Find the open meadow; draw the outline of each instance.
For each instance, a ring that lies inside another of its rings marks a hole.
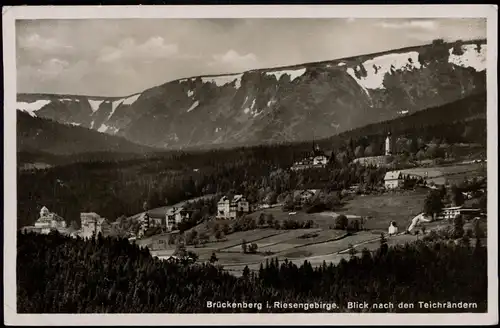
[[[470,178],[476,176],[486,176],[486,163],[469,163],[465,164],[457,164],[444,166],[424,167],[420,167],[402,170],[401,172],[405,174],[411,174],[424,177],[427,173],[427,182],[429,183],[433,182],[436,184],[440,185],[448,183],[452,184],[461,182],[466,178]]]
[[[396,221],[402,232],[409,224],[412,218],[421,213],[427,190],[416,190],[418,191],[390,192],[379,195],[356,195],[346,202],[342,208],[335,212],[325,212],[308,214],[302,211],[298,211],[291,214],[280,207],[276,207],[258,210],[248,216],[257,220],[261,214],[267,215],[271,214],[275,220],[282,221],[292,219],[299,222],[305,222],[310,220],[315,224],[309,229],[296,229],[292,230],[276,229],[265,225],[252,230],[230,233],[217,240],[211,228],[216,224],[220,226],[226,223],[231,226],[232,221],[218,220],[212,220],[204,222],[185,232],[187,234],[194,229],[199,232],[205,232],[208,236],[208,242],[198,246],[189,245],[185,248],[199,255],[199,261],[208,261],[214,252],[219,263],[231,272],[240,272],[246,265],[252,270],[258,269],[261,264],[273,258],[286,259],[300,265],[305,259],[315,266],[321,265],[323,261],[336,263],[343,258],[348,258],[351,247],[359,252],[366,247],[372,252],[380,246],[380,233],[386,233],[391,221]],[[136,241],[141,245],[148,245],[153,255],[163,258],[167,258],[173,254],[176,246],[168,244],[169,234],[167,233]],[[341,214],[346,215],[350,219],[362,219],[364,230],[351,233],[341,230],[332,229],[336,217]],[[404,244],[416,240],[416,236],[408,235],[386,236],[388,245]],[[243,240],[248,245],[255,243],[257,247],[256,253],[243,253],[242,246]]]

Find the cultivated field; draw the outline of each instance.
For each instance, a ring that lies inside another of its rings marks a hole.
[[[308,214],[304,212],[300,211],[292,211],[294,212],[283,211],[281,207],[275,207],[273,208],[265,209],[257,211],[249,215],[251,217],[257,220],[261,213],[268,214],[272,214],[275,220],[281,221],[291,219],[300,222],[305,222],[311,219],[317,227],[323,229],[329,229],[334,223],[334,219],[336,214],[331,212],[315,213]]]
[[[469,178],[475,176],[482,175],[486,176],[486,163],[471,163],[469,164],[459,164],[447,166],[423,167],[414,168],[402,170],[403,173],[407,174],[411,174],[418,175],[423,177],[427,172],[427,183],[433,182],[440,185],[447,183],[455,183],[463,181],[465,177]]]

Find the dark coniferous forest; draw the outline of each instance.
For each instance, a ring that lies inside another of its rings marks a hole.
[[[24,234],[18,233],[17,277],[18,313],[139,313],[252,312],[257,310],[227,309],[210,309],[206,307],[207,301],[288,302],[309,302],[336,303],[342,312],[358,312],[363,310],[347,310],[347,302],[353,301],[373,303],[388,302],[410,302],[416,305],[412,312],[463,312],[463,309],[419,309],[417,301],[452,302],[476,302],[478,307],[467,312],[485,312],[487,295],[487,249],[478,243],[466,245],[444,242],[419,242],[396,247],[388,247],[383,242],[377,252],[363,251],[359,257],[353,257],[348,261],[343,260],[337,265],[327,264],[314,268],[308,263],[298,266],[286,261],[270,260],[256,272],[244,271],[243,276],[237,277],[223,271],[221,267],[206,263],[187,264],[179,260],[175,262],[160,260],[151,256],[148,249],[131,244],[127,240],[98,237],[88,241],[66,237],[55,233],[48,235]],[[290,309],[269,309],[264,306],[263,312],[290,312]],[[391,311],[403,311],[396,308]]]
[[[450,155],[459,154],[463,147],[453,146],[462,143],[476,143],[484,150],[486,144],[485,95],[477,95],[449,105],[422,111],[406,117],[361,128],[328,139],[315,141],[327,152],[332,164],[325,169],[296,172],[289,171],[290,165],[311,155],[312,143],[302,143],[190,152],[170,152],[163,154],[151,154],[128,160],[113,159],[105,160],[101,158],[48,168],[35,170],[23,170],[18,172],[18,226],[31,225],[37,219],[40,208],[44,206],[64,217],[68,223],[74,221],[79,222],[79,213],[89,211],[96,212],[112,222],[122,215],[128,216],[142,212],[144,200],[148,201],[150,208],[172,204],[199,196],[231,192],[242,193],[252,202],[258,201],[259,191],[270,189],[278,194],[296,189],[307,188],[341,190],[353,184],[364,184],[369,188],[381,183],[386,169],[348,165],[355,157],[382,155],[386,133],[393,132],[393,138],[399,140],[395,150],[405,161],[426,158],[434,159],[445,155],[443,149]],[[427,149],[429,143],[445,144],[447,148]],[[456,121],[451,122],[447,119],[449,111],[453,111]]]

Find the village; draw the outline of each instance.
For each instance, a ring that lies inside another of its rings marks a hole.
[[[126,237],[131,242],[148,247],[152,254],[164,259],[179,257],[179,249],[188,249],[201,260],[213,261],[215,257],[226,267],[237,271],[250,264],[255,266],[271,256],[275,256],[300,261],[306,258],[310,261],[319,263],[325,260],[337,261],[357,247],[362,248],[376,244],[383,234],[397,244],[410,242],[431,231],[452,225],[457,216],[471,229],[473,223],[479,220],[484,225],[486,221],[485,205],[480,209],[477,200],[486,194],[485,180],[474,191],[460,192],[460,201],[450,200],[441,204],[431,214],[424,210],[429,192],[433,190],[442,194],[453,192],[450,178],[467,178],[471,166],[482,167],[484,163],[471,162],[453,166],[452,169],[424,167],[386,171],[382,185],[377,192],[368,193],[361,191],[358,185],[353,185],[339,194],[343,201],[335,200],[335,207],[327,208],[316,205],[331,202],[330,195],[319,189],[296,190],[284,198],[271,197],[260,203],[252,203],[242,194],[230,194],[218,196],[213,217],[198,220],[194,219],[190,201],[157,209],[144,208],[144,212],[127,219],[127,228],[123,228],[123,220],[110,221],[96,213],[80,213],[81,227],[68,226],[62,217],[43,206],[39,218],[33,226],[26,226],[21,230],[47,234],[55,230],[62,234],[88,239],[98,235]],[[325,169],[330,157],[314,145],[310,156],[294,164],[289,170]],[[385,140],[385,155],[357,158],[353,162],[363,165],[380,167],[389,164],[392,153],[392,143],[390,133]],[[240,254],[242,246],[244,255]]]

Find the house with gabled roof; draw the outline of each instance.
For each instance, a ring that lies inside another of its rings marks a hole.
[[[401,171],[390,171],[386,173],[384,177],[384,184],[387,189],[394,189],[398,188],[402,186],[404,182],[403,176]]]
[[[166,217],[166,226],[169,231],[172,231],[173,227],[176,226],[184,220],[189,219],[190,215],[186,208],[182,207],[172,207],[167,210]]]
[[[250,207],[249,203],[243,195],[235,195],[233,196],[223,196],[219,201],[217,205],[217,218],[222,219],[235,219],[239,213],[250,213]]]
[[[306,203],[310,201],[319,191],[316,189],[307,189],[305,190],[298,190],[294,191],[293,196],[294,201],[299,205],[301,206]]]

